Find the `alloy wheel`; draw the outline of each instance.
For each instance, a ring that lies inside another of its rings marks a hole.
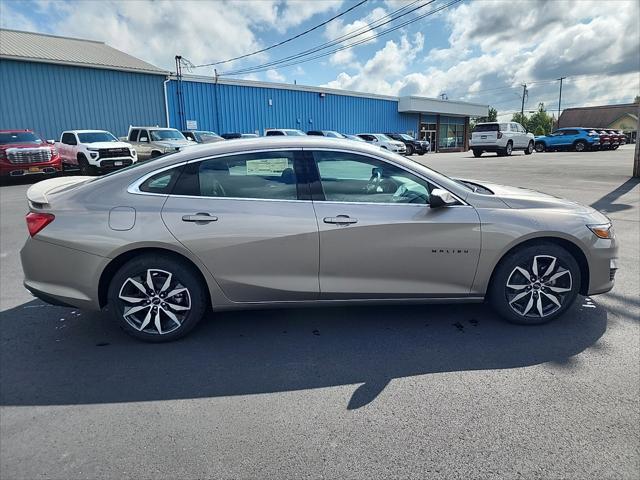
[[[510,308],[520,316],[530,318],[545,318],[559,310],[562,306],[565,299],[570,293],[573,287],[571,271],[556,257],[548,255],[536,255],[533,259],[515,267],[509,276],[505,288],[505,293]]]
[[[153,334],[162,335],[170,333],[180,328],[191,310],[191,296],[189,290],[170,272],[158,269],[147,269],[144,273],[134,276],[128,277],[121,286],[118,297],[121,302],[122,315],[126,322],[138,331]]]

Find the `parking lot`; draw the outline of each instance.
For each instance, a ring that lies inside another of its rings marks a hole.
[[[635,478],[640,468],[640,416],[638,397],[640,382],[640,181],[631,178],[634,144],[613,151],[552,153],[474,158],[472,152],[424,155],[411,157],[447,175],[526,187],[575,200],[605,212],[613,221],[621,246],[616,288],[606,295],[580,299],[564,317],[548,325],[525,327],[504,323],[485,305],[385,306],[255,311],[220,313],[204,322],[194,334],[178,342],[159,345],[139,343],[119,330],[108,315],[45,305],[24,291],[18,253],[27,234],[24,220],[26,181],[0,186],[1,284],[0,407],[0,478],[62,478],[426,478]]]

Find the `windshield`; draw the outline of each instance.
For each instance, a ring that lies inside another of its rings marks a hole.
[[[284,130],[285,134],[289,136],[306,136],[306,133],[303,132],[299,130],[295,130],[293,129],[291,130]]]
[[[415,140],[414,138],[407,134],[399,134],[400,137],[405,140]]]
[[[337,138],[346,138],[346,137],[338,132],[332,131],[326,131],[325,134],[326,137]]]
[[[473,132],[482,132],[499,131],[499,124],[495,123],[492,123],[488,124],[482,124],[476,125],[474,129],[473,128]]]
[[[31,132],[0,132],[0,145],[9,144],[32,143],[43,143],[41,139],[38,136]]]
[[[94,132],[78,133],[78,136],[80,143],[85,143],[108,142],[116,142],[119,140],[110,133],[105,131],[98,131]]]
[[[150,133],[152,141],[175,140],[186,140],[182,133],[174,129],[166,129],[164,130],[151,130]]]
[[[377,140],[386,141],[392,141],[392,139],[387,136],[383,134],[379,134],[375,136],[379,139]]]

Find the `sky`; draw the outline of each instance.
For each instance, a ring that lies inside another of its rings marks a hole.
[[[181,55],[194,65],[218,62],[257,51],[303,32],[354,6],[353,10],[303,36],[264,52],[214,67],[220,76],[336,88],[388,95],[419,95],[493,105],[504,119],[520,109],[524,83],[528,86],[524,111],[533,111],[541,101],[551,111],[558,111],[559,77],[563,77],[562,107],[631,103],[640,92],[640,3],[636,0],[466,0],[447,6],[453,0],[369,0],[355,7],[362,0],[193,0],[175,1],[153,0],[32,0],[0,0],[0,27],[98,40],[162,68],[174,71],[174,55]],[[308,62],[292,65],[280,64],[247,71],[335,40],[332,47],[316,52]],[[213,66],[185,69],[186,74],[214,76]],[[424,17],[376,38],[376,34],[423,15]],[[384,25],[376,26],[391,19],[390,14],[405,7],[395,15],[418,9]]]

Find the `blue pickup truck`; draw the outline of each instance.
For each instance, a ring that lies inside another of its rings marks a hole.
[[[573,150],[577,152],[582,152],[586,150],[594,150],[599,148],[600,144],[600,136],[598,132],[592,129],[576,127],[561,128],[548,135],[535,137],[535,151],[540,152],[558,150]]]

